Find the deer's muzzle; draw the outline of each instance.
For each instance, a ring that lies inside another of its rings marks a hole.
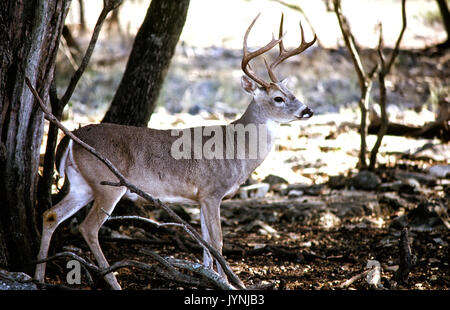
[[[314,112],[308,107],[306,107],[301,111],[299,116],[297,116],[299,120],[300,119],[308,119],[313,116]]]

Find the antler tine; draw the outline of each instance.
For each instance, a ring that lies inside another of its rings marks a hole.
[[[284,36],[283,31],[284,15],[284,13],[282,13],[280,24],[279,33],[279,39],[280,39]],[[281,40],[279,44],[280,53],[284,51],[286,51],[284,47],[283,41]]]
[[[300,53],[308,48],[316,42],[317,36],[315,32],[314,34],[314,39],[309,42],[305,42],[305,38],[304,31],[300,20],[299,24],[301,32],[302,41],[301,42],[301,46],[304,46]]]
[[[275,61],[269,66],[266,62],[266,68],[267,66],[269,76],[274,83],[278,83],[278,80],[273,72],[273,69],[286,59],[292,56],[297,55],[301,53],[315,43],[317,37],[315,33],[312,41],[308,42],[305,41],[305,37],[303,27],[300,21],[301,42],[299,46],[291,51],[287,51],[284,47],[282,40],[280,41],[279,46],[279,54]],[[279,34],[281,40],[283,28],[284,15],[282,14],[280,25],[280,29]]]
[[[281,42],[283,38],[275,39],[273,34],[272,36],[272,40],[266,45],[255,51],[251,52],[248,51],[247,40],[249,34],[253,26],[260,15],[260,12],[252,22],[248,28],[244,36],[243,49],[243,56],[241,64],[242,69],[247,75],[249,77],[262,86],[266,88],[270,88],[270,83],[267,82],[256,76],[252,69],[251,69],[249,65],[249,61],[258,56],[268,51]]]
[[[279,30],[279,37],[280,41],[279,46],[279,54],[278,58],[284,53],[286,52],[282,39],[283,35],[284,36],[283,32],[284,14],[285,13],[282,13],[281,18]],[[274,83],[278,82],[278,80],[274,74],[272,70],[278,64],[274,65],[275,62],[273,63],[269,66],[265,59],[264,58],[265,65],[267,69],[270,78]]]

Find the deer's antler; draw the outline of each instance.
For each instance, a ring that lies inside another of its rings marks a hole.
[[[282,38],[281,34],[280,37],[277,41],[272,34],[272,40],[268,44],[261,48],[253,52],[249,52],[247,44],[247,39],[250,32],[253,26],[260,15],[260,12],[252,22],[248,28],[244,36],[243,49],[243,56],[242,60],[241,65],[242,70],[246,73],[246,75],[265,88],[270,88],[270,83],[265,81],[257,76],[250,67],[249,61],[258,56],[268,51],[278,44],[282,42]]]
[[[300,21],[300,24],[299,22],[301,34],[301,42],[299,46],[293,50],[287,51],[284,47],[282,39],[283,35],[283,26],[284,16],[282,13],[279,31],[279,55],[270,66],[267,63],[264,59],[268,72],[269,76],[273,83],[277,83],[278,81],[273,71],[279,64],[288,58],[292,56],[297,55],[301,53],[314,44],[317,38],[315,33],[312,41],[308,42],[305,41],[304,31]]]

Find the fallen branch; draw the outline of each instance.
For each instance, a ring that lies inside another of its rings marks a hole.
[[[339,287],[339,288],[344,289],[348,288],[351,285],[355,282],[362,278],[367,276],[371,270],[371,269],[367,270],[366,270],[361,273],[354,276],[342,283]]]
[[[417,127],[411,126],[395,123],[389,122],[387,126],[385,135],[398,136],[403,136],[418,139],[420,138],[425,139],[432,139],[437,138],[445,142],[450,141],[450,128],[444,125],[446,123],[439,123],[433,122],[427,123],[422,127]],[[380,123],[377,121],[369,125],[368,130],[368,134],[372,134],[377,135],[379,132],[381,127]]]
[[[40,282],[37,280],[33,280],[32,283],[36,284],[36,285],[39,289],[52,290],[76,290],[76,288],[72,288],[65,285],[57,284],[44,283]]]
[[[203,265],[199,263],[194,263],[184,260],[172,258],[167,258],[168,262],[176,267],[188,270],[194,273],[206,278],[210,281],[220,289],[227,290],[233,290],[236,289],[226,281],[217,273],[212,269],[207,268]]]
[[[157,221],[147,218],[139,216],[109,216],[106,221],[123,220],[133,220],[142,222],[153,225],[159,228],[162,227],[167,226],[171,226],[182,227],[182,224],[176,223],[160,223]]]
[[[65,252],[60,252],[48,257],[44,259],[38,260],[31,262],[34,264],[39,264],[48,262],[61,257],[69,257],[79,262],[88,269],[95,272],[100,272],[100,268],[94,264],[90,263],[81,257],[74,253],[69,251],[63,251]]]
[[[163,209],[193,237],[198,242],[209,251],[222,267],[225,273],[236,287],[240,289],[245,289],[245,287],[241,280],[235,275],[222,255],[207,242],[206,242],[196,230],[179,216],[171,209],[166,205],[162,203],[159,199],[155,199],[128,181],[107,158],[103,157],[98,151],[78,138],[61,123],[47,108],[27,77],[25,77],[26,83],[38,102],[46,117],[50,122],[54,123],[68,136],[74,141],[84,148],[104,163],[108,168],[117,178],[119,182],[113,182],[105,181],[100,183],[105,185],[118,186],[123,186],[127,188],[132,192],[135,193],[143,198],[153,205]]]
[[[160,223],[157,221],[150,219],[138,216],[119,216],[111,217],[109,216],[107,220],[107,221],[116,220],[133,220],[138,221],[156,226],[158,228],[164,227],[171,226],[179,227],[183,229],[194,239],[198,241],[195,235],[192,234],[191,230],[187,229],[187,228],[184,224],[180,223],[172,223],[174,222],[166,223]],[[204,245],[200,242],[198,242],[202,248],[209,252],[209,249]],[[107,183],[105,182],[101,182],[101,184]]]
[[[105,275],[120,269],[134,267],[146,271],[154,272],[165,279],[177,283],[194,287],[211,287],[211,284],[220,289],[235,289],[230,285],[226,286],[222,283],[226,281],[217,274],[220,279],[217,279],[206,272],[202,275],[207,276],[208,282],[179,272],[169,261],[153,251],[142,249],[141,252],[152,257],[156,261],[164,267],[163,269],[156,265],[151,265],[133,260],[124,260],[116,262],[109,267],[102,269],[95,265],[88,262],[81,257],[69,251],[61,252],[46,258],[46,259],[35,261],[36,264],[51,261],[63,257],[68,257],[78,261],[85,269],[90,279],[90,287],[94,289],[98,287],[99,282],[103,279]],[[61,285],[50,285],[42,284],[42,288],[61,289],[73,289],[69,287]],[[190,263],[186,262],[185,269],[189,270],[186,266]],[[91,272],[94,276],[95,280],[92,280]],[[38,284],[35,280],[30,281],[37,284]],[[195,262],[190,264],[195,267]]]
[[[111,217],[108,217],[106,221],[132,221],[136,224],[149,224],[157,229],[164,229],[164,232],[171,235],[170,241],[165,243],[174,243],[183,251],[187,252],[189,251],[184,242],[189,242],[188,239],[181,240],[181,235],[175,230],[170,229],[166,229],[167,226],[172,226],[179,227],[184,229],[183,225],[178,223],[161,223],[152,219],[147,218],[139,216],[115,216]],[[194,244],[189,244],[189,247],[198,250],[209,250],[198,242]],[[125,243],[126,242],[134,242],[153,243],[148,240],[125,239]],[[120,240],[117,238],[109,240],[116,241],[124,241],[123,239]],[[189,235],[195,239],[192,235],[188,232]]]
[[[152,252],[152,256],[158,263],[162,263],[165,268],[163,269],[156,265],[151,265],[137,261],[133,260],[124,260],[116,262],[109,267],[101,271],[98,275],[98,280],[102,279],[106,274],[110,273],[122,268],[127,268],[132,267],[140,269],[146,271],[154,272],[161,276],[167,280],[184,285],[187,285],[195,287],[202,286],[209,287],[206,285],[199,279],[186,275],[182,273],[177,270],[172,266],[162,257],[156,253]]]

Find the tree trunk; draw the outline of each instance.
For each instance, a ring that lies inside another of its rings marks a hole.
[[[189,0],[170,1],[162,0],[153,0],[147,12],[145,19],[138,32],[127,65],[124,75],[110,106],[102,122],[139,126],[146,126],[154,109],[163,82],[177,43],[185,22],[189,4]]]
[[[85,11],[84,0],[78,0],[79,4],[79,13],[80,29],[81,33],[85,33],[87,29],[87,27],[85,17]]]
[[[38,247],[38,235],[35,214],[35,208],[40,149],[43,133],[43,114],[36,104],[24,81],[27,75],[42,97],[47,101],[49,91],[53,76],[55,60],[64,21],[71,1],[65,0],[38,0],[20,1],[10,0],[0,2],[0,113],[0,195],[1,199],[0,210],[0,266],[13,270],[20,270],[30,273],[35,267],[29,263],[35,259]]]
[[[437,0],[437,2],[441,15],[442,19],[447,35],[447,40],[439,45],[442,47],[450,47],[450,13],[446,0]]]

